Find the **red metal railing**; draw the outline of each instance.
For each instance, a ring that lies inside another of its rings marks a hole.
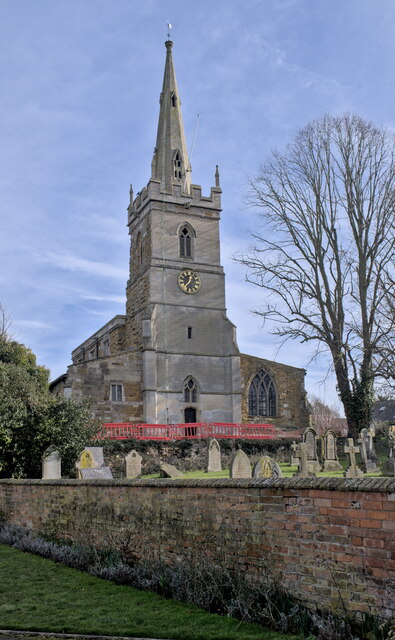
[[[191,439],[207,438],[254,439],[272,439],[276,437],[276,430],[273,424],[248,424],[214,423],[191,423],[166,425],[162,424],[105,423],[100,437],[111,439],[120,440],[124,439],[155,440],[165,441]]]

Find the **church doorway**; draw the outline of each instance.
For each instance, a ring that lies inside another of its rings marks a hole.
[[[195,423],[196,421],[196,409],[193,407],[189,407],[185,409],[184,414],[185,423]]]
[[[184,411],[184,419],[185,423],[196,423],[196,409],[193,407],[187,407]],[[196,427],[189,427],[184,431],[186,431],[186,435],[192,436],[196,435]]]

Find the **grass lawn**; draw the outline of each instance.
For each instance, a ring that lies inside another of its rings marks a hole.
[[[195,606],[164,598],[158,595],[115,584],[54,562],[4,545],[0,545],[0,625],[1,629],[107,635],[117,635],[184,640],[301,640],[298,636],[285,635],[268,631],[257,625],[244,623],[234,619],[208,613]]]
[[[184,477],[188,479],[228,478],[229,478],[229,469],[225,469],[217,472],[211,472],[207,473],[201,470],[184,472]],[[346,469],[348,465],[347,461],[341,459],[340,461],[343,466],[342,470],[330,472],[321,472],[317,474],[317,477],[334,477],[343,478],[343,473]],[[297,467],[286,463],[280,463],[279,465],[284,477],[291,477],[297,472]],[[365,474],[365,477],[382,477],[380,472],[376,473],[371,473]],[[159,473],[152,474],[143,476],[143,478],[159,478]]]

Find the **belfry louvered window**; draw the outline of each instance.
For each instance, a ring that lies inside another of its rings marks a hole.
[[[255,376],[251,382],[248,397],[248,412],[250,416],[267,416],[274,417],[276,414],[276,394],[273,381],[270,375],[262,369]]]
[[[196,403],[198,394],[197,387],[195,380],[190,376],[185,382],[183,388],[183,398],[185,403],[190,403],[188,402]]]
[[[192,235],[190,229],[186,226],[181,229],[179,236],[180,257],[192,257]]]
[[[173,163],[174,173],[174,178],[178,179],[182,179],[181,162],[181,157],[179,151],[177,151],[174,157]]]

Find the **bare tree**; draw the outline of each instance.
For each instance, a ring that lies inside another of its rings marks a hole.
[[[340,416],[339,412],[335,406],[329,405],[323,400],[316,395],[312,395],[309,399],[309,403],[312,411],[312,417],[315,429],[320,436],[329,430],[336,431],[338,428],[338,420]]]
[[[380,325],[382,334],[381,340],[378,343],[378,347],[374,356],[375,368],[378,374],[382,379],[380,386],[381,392],[394,393],[395,389],[395,325],[394,321],[395,315],[395,279],[387,272],[383,279],[382,289],[384,293],[383,298],[383,302],[378,311],[378,321]],[[392,271],[395,265],[393,263]]]
[[[0,339],[6,339],[10,337],[9,334],[10,320],[4,306],[0,303]]]
[[[326,351],[330,353],[340,398],[343,404],[351,436],[370,422],[374,379],[380,372],[377,357],[380,349],[394,328],[394,318],[387,314],[388,324],[382,327],[380,321],[389,294],[388,276],[393,277],[394,251],[395,171],[394,136],[353,115],[339,117],[324,116],[301,130],[283,154],[275,152],[251,185],[249,203],[262,209],[263,232],[254,234],[255,244],[250,254],[236,258],[248,268],[247,280],[263,288],[266,294],[266,305],[256,312],[275,323],[274,332],[284,339],[293,338],[306,343],[315,342],[318,352]]]

